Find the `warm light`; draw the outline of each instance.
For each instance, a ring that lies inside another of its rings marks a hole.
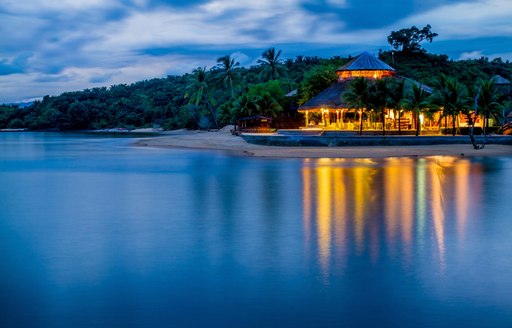
[[[421,125],[422,124],[424,123],[424,114],[420,114],[419,117]]]
[[[338,71],[337,73],[340,80],[352,78],[362,77],[364,78],[379,79],[387,76],[391,76],[395,73],[393,71],[385,70],[355,70],[353,71]]]

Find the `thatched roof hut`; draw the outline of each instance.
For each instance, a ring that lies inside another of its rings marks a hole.
[[[495,75],[494,78],[494,82],[498,89],[503,94],[510,95],[512,90],[511,86],[511,82],[502,76],[500,75]]]
[[[495,75],[494,77],[494,81],[496,85],[510,85],[511,83],[511,82],[503,77],[504,76],[499,75]]]
[[[345,79],[357,77],[363,77],[376,79],[377,78],[381,78],[387,76],[393,76],[395,73],[395,69],[390,66],[382,61],[373,56],[367,52],[362,53],[344,65],[339,68],[336,72],[340,80]]]
[[[371,83],[377,79],[388,77],[396,79],[401,81],[405,81],[405,88],[411,88],[415,84],[419,86],[428,93],[432,93],[432,88],[411,79],[395,75],[395,69],[382,61],[376,58],[367,52],[364,52],[339,68],[336,72],[338,76],[338,81],[299,107],[298,110],[303,112],[323,109],[325,110],[334,111],[348,108],[348,104],[343,100],[343,95],[350,90],[350,85],[354,78],[361,77],[368,78]]]

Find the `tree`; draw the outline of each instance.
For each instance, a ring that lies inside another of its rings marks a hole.
[[[416,136],[419,136],[421,128],[420,114],[427,110],[431,107],[430,96],[422,87],[421,85],[413,84],[411,92],[407,93],[405,97],[402,102],[406,108],[414,113],[416,133]]]
[[[299,104],[302,105],[310,99],[315,96],[323,90],[335,83],[337,79],[336,68],[338,68],[334,65],[317,65],[310,70],[305,74],[304,79],[300,85],[299,90]]]
[[[399,80],[393,79],[390,86],[389,103],[389,107],[393,109],[395,113],[395,117],[398,117],[398,127],[399,135],[401,135],[401,120],[402,108],[403,104],[402,101],[404,97],[405,83],[404,79]]]
[[[391,93],[391,81],[387,78],[376,80],[374,84],[369,87],[369,104],[374,110],[380,114],[382,124],[382,132],[385,136],[385,124],[386,126],[385,115],[386,109],[388,108],[391,101],[390,99]]]
[[[258,63],[263,65],[262,74],[266,74],[266,80],[272,80],[276,79],[280,76],[285,76],[285,71],[284,67],[281,62],[280,56],[281,54],[281,50],[276,52],[275,48],[269,48],[262,53],[262,59],[258,59]]]
[[[206,110],[211,116],[213,120],[215,127],[218,128],[218,123],[217,116],[213,107],[213,100],[211,96],[211,92],[210,87],[208,83],[208,75],[205,67],[199,67],[193,70],[193,77],[188,86],[187,87],[187,91],[184,97],[189,99],[189,104],[193,104],[192,110],[198,110],[200,115],[195,115],[198,125],[205,127],[204,121],[201,117],[201,110]]]
[[[279,102],[272,96],[270,92],[266,92],[261,95],[255,98],[255,105],[257,110],[260,114],[264,116],[276,118],[278,114],[282,112],[283,108]]]
[[[438,37],[438,34],[431,32],[431,26],[427,24],[427,25],[420,30],[415,25],[410,28],[406,28],[396,31],[392,31],[388,38],[388,43],[396,50],[401,51],[405,53],[409,53],[426,52],[422,47],[421,49],[420,43],[424,41],[432,42],[434,37]]]
[[[436,89],[433,96],[433,102],[438,106],[443,108],[442,117],[452,117],[452,133],[454,137],[456,133],[456,127],[455,123],[459,114],[462,113],[467,113],[473,100],[467,95],[467,88],[455,79],[441,75],[438,80]]]
[[[369,89],[369,84],[367,79],[363,78],[355,78],[351,84],[348,92],[343,95],[344,100],[348,102],[349,106],[356,109],[360,114],[360,120],[359,135],[363,134],[362,133],[362,129],[363,115],[365,108],[367,108],[370,100]]]
[[[238,73],[237,75],[236,69],[240,66],[239,62],[235,61],[235,59],[228,55],[217,58],[217,67],[219,71],[220,82],[221,81],[225,87],[229,88],[230,92],[231,100],[234,96],[234,84],[238,78]]]
[[[251,116],[255,114],[257,108],[256,107],[254,99],[248,93],[244,93],[233,102],[233,105],[231,109],[231,113],[233,117],[238,118],[246,116]]]
[[[502,93],[498,89],[495,83],[495,79],[492,78],[487,80],[480,80],[478,83],[478,91],[475,102],[477,111],[484,116],[484,121],[483,132],[486,136],[486,131],[488,127],[489,119],[492,115],[497,121],[501,116],[501,112],[503,108],[502,97]]]
[[[287,101],[281,84],[279,80],[270,81],[250,86],[248,90],[236,99],[233,104],[233,116],[235,117],[250,116],[259,114],[260,115],[275,117],[282,112]]]

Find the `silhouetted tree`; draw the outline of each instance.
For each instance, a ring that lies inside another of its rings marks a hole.
[[[406,53],[422,52],[425,50],[421,48],[420,43],[424,41],[432,42],[433,38],[438,36],[438,34],[431,32],[431,26],[427,24],[427,25],[420,30],[415,25],[410,28],[406,28],[396,31],[392,31],[388,38],[388,42],[395,50],[399,50]]]

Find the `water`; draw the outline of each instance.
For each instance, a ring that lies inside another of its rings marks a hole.
[[[446,157],[377,160],[307,159],[278,160],[235,157],[216,152],[132,148],[133,139],[57,134],[0,134],[0,327],[427,327],[512,327],[512,224],[510,186],[512,179],[512,157],[467,159]]]

